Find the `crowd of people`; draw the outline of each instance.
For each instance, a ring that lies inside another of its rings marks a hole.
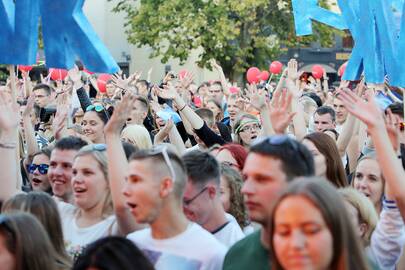
[[[92,78],[75,66],[63,81],[52,81],[47,77],[37,82],[30,79],[29,71],[11,75],[6,84],[0,87],[0,203],[0,268],[6,270],[40,270],[169,269],[234,270],[243,269],[326,270],[405,269],[405,128],[402,89],[356,81],[343,81],[336,87],[329,86],[326,74],[322,80],[304,77],[298,72],[298,62],[292,58],[276,83],[262,81],[239,87],[231,84],[218,64],[212,63],[218,75],[218,80],[196,84],[191,72],[179,75],[169,71],[160,82],[154,82],[138,73],[127,76],[115,73],[102,90]]]

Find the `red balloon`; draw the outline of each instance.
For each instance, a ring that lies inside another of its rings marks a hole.
[[[273,74],[280,74],[282,72],[282,68],[283,66],[281,62],[277,61],[273,61],[270,66],[269,69],[269,71]]]
[[[260,81],[261,77],[261,70],[256,67],[252,67],[248,69],[246,76],[248,82],[251,83],[258,83]]]
[[[64,69],[49,68],[49,72],[51,75],[51,79],[55,81],[61,81],[65,79],[68,74],[68,71]]]
[[[20,71],[28,72],[32,70],[33,68],[34,67],[30,66],[19,65],[18,68]]]
[[[97,79],[97,84],[98,88],[101,93],[106,93],[106,85],[109,80],[111,80],[111,74],[100,74]]]
[[[181,72],[180,70],[178,74],[179,78],[179,79],[183,79],[188,73],[188,71],[186,70],[181,70]]]
[[[229,88],[230,93],[234,94],[239,92],[240,91],[238,87],[232,86],[230,87]]]
[[[323,76],[325,72],[324,68],[320,65],[314,65],[312,68],[312,76],[316,79],[321,79]]]
[[[262,81],[267,81],[269,79],[270,75],[271,74],[267,71],[262,71],[260,77]]]
[[[346,61],[345,63],[341,65],[338,71],[338,76],[339,76],[343,77],[345,70],[347,66],[348,62]]]

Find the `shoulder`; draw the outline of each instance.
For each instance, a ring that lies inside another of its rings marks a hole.
[[[146,229],[139,230],[131,233],[127,235],[127,239],[131,240],[133,242],[138,243],[143,241],[146,239],[151,238],[151,233],[150,228],[144,228]]]
[[[238,253],[241,249],[242,251],[246,248],[257,243],[258,245],[260,242],[260,230],[256,230],[258,231],[253,232],[234,244],[229,250],[227,254],[228,257],[228,254]]]

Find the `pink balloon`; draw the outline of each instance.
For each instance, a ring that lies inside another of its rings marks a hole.
[[[85,68],[83,68],[83,72],[84,72],[90,75],[94,74],[94,72],[92,72]]]
[[[21,72],[22,71],[27,72],[32,70],[33,68],[34,67],[30,66],[19,65],[18,68]]]
[[[273,74],[280,74],[282,72],[282,68],[283,66],[281,62],[277,61],[273,61],[270,66],[269,69],[269,71]]]
[[[49,72],[51,75],[51,79],[55,81],[61,81],[65,79],[68,74],[68,71],[64,69],[49,68]]]
[[[348,62],[346,61],[345,63],[341,65],[338,71],[338,76],[343,77],[345,70],[347,66]]]
[[[239,92],[239,88],[234,86],[233,86],[229,87],[229,89],[230,93],[234,94]]]
[[[267,81],[269,79],[270,75],[271,74],[267,71],[262,71],[260,76],[262,81]]]
[[[324,68],[320,65],[314,65],[312,68],[312,76],[316,79],[321,79],[323,76],[325,72]]]
[[[178,74],[179,78],[179,79],[183,79],[188,73],[188,71],[186,70],[181,70],[181,72],[180,70]]]
[[[101,93],[106,93],[106,86],[107,82],[111,79],[111,74],[100,74],[97,79],[97,84],[98,88]]]
[[[260,81],[261,71],[256,67],[252,67],[248,69],[246,76],[248,82],[251,83],[258,83]]]

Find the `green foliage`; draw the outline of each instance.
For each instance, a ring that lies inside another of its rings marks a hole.
[[[121,0],[113,11],[126,13],[127,19],[126,25],[129,42],[138,46],[149,45],[153,50],[151,57],[161,56],[163,64],[171,58],[176,58],[183,62],[187,60],[191,51],[197,49],[201,52],[198,59],[199,67],[208,67],[210,59],[216,59],[223,68],[226,75],[234,79],[252,65],[267,69],[269,63],[280,55],[282,47],[308,46],[311,42],[319,41],[322,46],[329,47],[333,45],[335,31],[331,28],[314,22],[315,35],[296,38],[292,13],[291,0],[217,0]],[[322,6],[326,6],[326,0],[320,0]]]

